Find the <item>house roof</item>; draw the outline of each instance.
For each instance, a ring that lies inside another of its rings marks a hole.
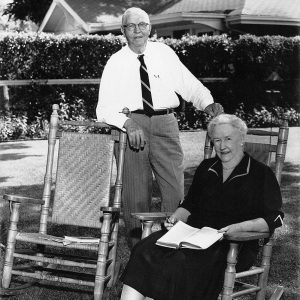
[[[94,0],[64,0],[79,16],[84,22],[89,23],[103,23],[120,21],[120,18],[126,8],[122,5],[112,4],[111,0],[102,1]]]
[[[166,9],[159,12],[161,14],[169,14],[183,12],[224,12],[236,9],[238,7],[242,6],[245,1],[246,0],[190,0],[182,0],[178,1],[172,1],[175,2],[173,5]]]
[[[238,8],[230,13],[231,16],[236,15],[249,15],[264,16],[268,16],[286,18],[300,18],[300,1],[290,0],[262,0],[264,1],[258,0],[245,0],[243,5]]]
[[[152,4],[152,6],[146,5],[141,5],[140,7],[146,10],[149,15],[162,15],[189,12],[221,13],[230,11],[242,6],[246,0],[173,0],[164,1],[160,1],[160,4]],[[81,18],[84,21],[90,23],[110,23],[119,22],[123,13],[130,5],[128,6],[124,3],[117,3],[110,0],[64,0]]]
[[[300,1],[290,0],[280,1],[282,0],[245,0],[245,2],[242,6],[231,12],[227,15],[226,19],[231,25],[238,24],[254,24],[277,25],[289,25],[300,26]]]
[[[168,22],[175,22],[196,20],[198,23],[202,20],[207,20],[211,18],[219,19],[218,24],[220,24],[220,18],[231,24],[236,24],[249,23],[266,24],[289,25],[300,26],[300,0],[202,0],[150,0],[139,6],[149,13],[152,24],[164,24]],[[40,27],[40,32],[44,29],[52,15],[57,12],[57,7],[65,9],[77,22],[87,32],[93,32],[101,30],[115,30],[120,28],[121,16],[126,9],[131,6],[133,1],[103,0],[54,0]],[[57,27],[57,22],[53,22]]]

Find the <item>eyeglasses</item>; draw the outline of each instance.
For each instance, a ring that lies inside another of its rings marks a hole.
[[[126,24],[128,25],[123,25],[124,28],[127,28],[128,31],[133,31],[137,28],[138,28],[142,31],[146,30],[149,25],[148,23],[142,22],[137,24],[132,23]]]

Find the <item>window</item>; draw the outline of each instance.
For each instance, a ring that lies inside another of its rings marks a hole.
[[[182,30],[177,30],[173,32],[173,38],[179,39],[184,35],[189,33],[189,29],[186,29]]]

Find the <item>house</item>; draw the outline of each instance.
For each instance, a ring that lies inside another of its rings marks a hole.
[[[270,34],[271,35],[278,34],[286,36],[300,35],[300,0],[294,0],[182,0],[145,0],[138,2],[144,4],[139,6],[149,13],[154,33],[159,37],[171,37],[178,38],[185,34],[193,34],[198,35],[207,34],[211,35],[223,33],[250,33],[258,35]],[[53,1],[42,22],[39,28],[39,32],[65,33],[90,34],[107,34],[109,33],[120,34],[121,17],[122,13],[136,1],[87,0],[53,0]]]

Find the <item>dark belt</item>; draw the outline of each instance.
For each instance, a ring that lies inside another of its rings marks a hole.
[[[159,115],[163,115],[170,114],[174,112],[174,109],[173,108],[169,108],[169,109],[156,110],[151,113],[150,115],[146,113],[145,112],[145,111],[141,109],[133,111],[131,111],[131,113],[142,114],[148,115],[150,117]]]

